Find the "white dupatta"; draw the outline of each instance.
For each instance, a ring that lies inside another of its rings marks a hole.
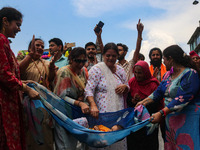
[[[102,62],[95,65],[95,66],[99,68],[100,70],[101,68],[101,70],[104,75],[106,80],[106,84],[107,92],[106,97],[108,104],[107,110],[110,112],[114,112],[120,110],[121,110],[121,105],[124,105],[123,99],[123,95],[116,94],[115,90],[117,86],[118,86],[116,77],[115,77],[111,71],[104,62]]]

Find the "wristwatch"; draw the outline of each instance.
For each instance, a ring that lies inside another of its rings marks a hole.
[[[158,111],[161,113],[162,117],[165,117],[164,111],[162,110]]]

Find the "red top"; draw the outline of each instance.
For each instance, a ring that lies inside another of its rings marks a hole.
[[[25,144],[24,139],[23,125],[22,118],[22,107],[20,99],[20,94],[19,90],[22,86],[22,82],[20,80],[19,66],[15,57],[10,47],[8,39],[2,34],[0,32],[0,149],[5,149],[5,145],[1,144],[6,144],[9,150],[23,150],[25,149],[24,144]]]
[[[147,97],[155,90],[156,90],[159,84],[159,82],[156,78],[151,75],[148,64],[144,61],[138,61],[135,65],[133,69],[133,73],[134,72],[135,66],[141,66],[144,74],[145,74],[145,80],[143,81],[138,82],[135,77],[131,78],[128,83],[129,83],[131,95],[133,98],[135,94],[138,93],[141,99],[143,99]]]

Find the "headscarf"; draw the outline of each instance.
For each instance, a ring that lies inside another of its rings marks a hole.
[[[131,95],[133,98],[136,93],[138,93],[141,99],[143,99],[147,97],[155,90],[156,90],[159,84],[159,82],[156,78],[152,76],[149,69],[149,64],[148,66],[147,62],[143,61],[138,61],[133,68],[133,72],[135,71],[135,67],[138,66],[142,67],[142,70],[145,76],[145,80],[141,81],[138,82],[136,78],[134,77],[129,80],[129,83]]]
[[[195,56],[198,56],[196,57],[200,58],[198,54],[194,51],[191,51],[189,54],[191,58]]]

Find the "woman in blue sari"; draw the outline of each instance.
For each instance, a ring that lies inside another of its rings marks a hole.
[[[167,70],[169,70],[164,79],[160,84],[156,91],[155,91],[147,98],[137,104],[137,106],[141,104],[145,106],[153,102],[161,100],[165,97],[165,107],[161,110],[151,116],[152,120],[152,123],[156,123],[160,122],[162,117],[165,117],[166,127],[165,150],[187,149],[194,150],[200,150],[200,131],[199,133],[200,125],[200,95],[199,91],[200,83],[199,76],[194,65],[191,60],[178,45],[173,45],[168,47],[163,51],[164,58],[164,63],[166,66]]]

